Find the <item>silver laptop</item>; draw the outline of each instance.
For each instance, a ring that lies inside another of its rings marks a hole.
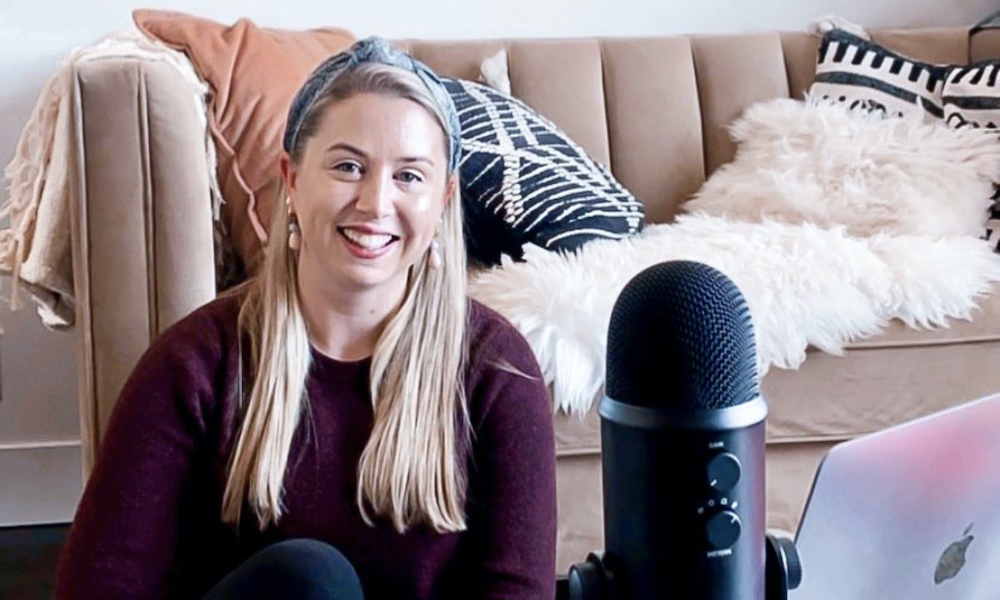
[[[795,539],[802,566],[801,586],[789,593],[790,600],[1000,600],[1000,393],[834,446],[820,464]]]

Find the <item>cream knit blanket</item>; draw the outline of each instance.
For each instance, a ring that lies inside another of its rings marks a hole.
[[[190,86],[205,135],[210,181],[215,182],[215,151],[207,132],[205,100],[208,88],[197,76],[190,62],[184,55],[142,35],[137,31],[111,33],[92,45],[70,51],[44,86],[17,143],[14,157],[3,171],[10,195],[0,208],[0,220],[7,220],[0,232],[0,273],[11,276],[10,304],[12,309],[20,308],[19,291],[23,286],[35,301],[43,323],[49,328],[66,328],[73,325],[75,316],[70,210],[70,167],[73,120],[72,89],[77,65],[85,62],[118,58],[139,58],[144,60],[163,61],[175,67]],[[216,204],[221,196],[213,189]]]

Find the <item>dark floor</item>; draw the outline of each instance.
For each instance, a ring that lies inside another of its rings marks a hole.
[[[68,529],[68,525],[0,528],[0,600],[49,600],[52,596],[57,557]]]
[[[68,529],[69,525],[55,525],[8,528],[0,528],[0,600],[50,600],[53,594],[54,578],[58,555]],[[557,600],[562,600],[568,597],[568,588],[566,578],[562,576],[557,583]]]

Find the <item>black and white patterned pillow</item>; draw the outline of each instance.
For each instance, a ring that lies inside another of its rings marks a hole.
[[[957,65],[950,67],[946,76],[942,94],[945,121],[948,126],[957,129],[970,128],[983,129],[985,133],[1000,135],[1000,61],[982,61],[971,65]],[[986,223],[985,239],[992,243],[995,251],[1000,252],[1000,185],[994,184],[995,192],[993,198],[994,202]]]
[[[593,239],[622,238],[640,232],[644,218],[644,206],[616,180],[605,167],[599,164],[554,124],[517,99],[480,84],[465,80],[445,79],[444,83],[455,102],[462,128],[463,154],[460,167],[461,185],[466,222],[466,235],[470,259],[488,265],[497,265],[505,254],[517,260],[523,259],[523,245],[530,243],[550,250],[573,251]]]
[[[986,223],[984,239],[992,244],[994,252],[1000,253],[1000,185],[994,184],[994,194],[992,198],[993,202],[990,209]]]
[[[955,128],[969,127],[995,129],[1000,128],[1000,61],[986,61],[970,65],[952,66],[947,73],[942,93],[943,97],[944,119],[949,126]]]
[[[809,93],[812,98],[842,102],[857,108],[883,112],[887,116],[917,115],[927,120],[942,119],[942,90],[948,67],[920,62],[896,53],[880,45],[840,29],[834,29],[824,34],[818,50],[816,74]]]

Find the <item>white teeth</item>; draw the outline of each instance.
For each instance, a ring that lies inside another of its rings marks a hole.
[[[345,228],[341,230],[344,235],[353,242],[368,249],[377,249],[386,245],[392,241],[393,236],[386,234],[372,234],[364,233],[354,230]]]

